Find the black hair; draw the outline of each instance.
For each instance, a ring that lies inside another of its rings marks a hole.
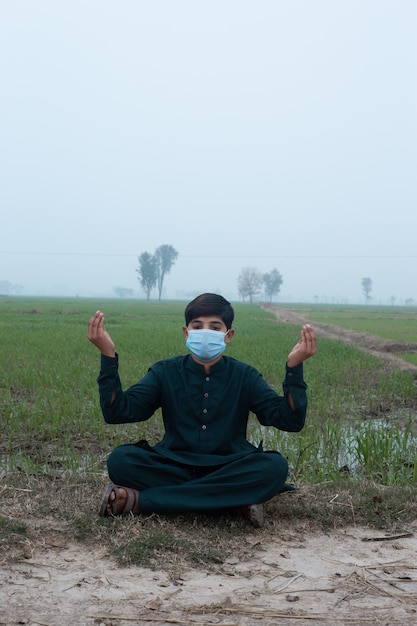
[[[185,319],[186,327],[194,319],[199,317],[214,316],[220,317],[228,329],[231,328],[234,317],[234,311],[232,305],[223,296],[211,293],[205,293],[198,296],[188,304],[185,310]]]

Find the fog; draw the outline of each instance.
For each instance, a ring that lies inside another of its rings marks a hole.
[[[138,255],[168,243],[178,251],[178,260],[164,280],[163,298],[186,298],[204,291],[216,291],[231,299],[238,299],[237,281],[241,268],[252,267],[266,273],[277,267],[284,279],[277,301],[363,303],[362,277],[372,278],[372,303],[417,302],[417,202],[417,3],[413,0],[164,0],[111,2],[107,0],[60,1],[22,0],[3,4],[0,32],[2,90],[0,125],[0,278],[21,294],[93,297],[113,296],[117,285],[131,289],[137,297],[145,297],[137,279]]]

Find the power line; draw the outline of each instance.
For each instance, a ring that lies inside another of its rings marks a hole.
[[[213,255],[195,255],[179,254],[179,258],[200,259],[296,259],[412,259],[417,258],[417,255],[249,255],[245,254],[233,255],[223,255],[219,254]],[[62,252],[26,251],[0,251],[0,254],[8,255],[45,256],[62,256],[85,257],[113,257],[137,258],[140,254],[126,253],[106,253],[84,252]]]

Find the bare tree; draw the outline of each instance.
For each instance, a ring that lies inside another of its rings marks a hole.
[[[368,304],[368,302],[371,298],[372,286],[372,279],[368,277],[364,277],[361,282],[362,286],[362,291],[365,296],[365,304]]]
[[[266,295],[269,296],[269,301],[272,302],[272,296],[278,294],[280,290],[281,286],[283,282],[283,278],[279,271],[275,268],[269,272],[263,275],[263,280],[265,292]]]
[[[114,293],[120,297],[120,298],[131,297],[133,294],[133,289],[120,286],[116,286],[114,289]]]
[[[263,283],[263,275],[255,268],[251,267],[242,268],[242,269],[238,279],[238,291],[243,301],[248,297],[250,302],[253,302],[253,297],[261,292]]]
[[[3,295],[9,295],[14,293],[18,293],[22,289],[17,285],[13,284],[7,280],[0,280],[0,294]]]
[[[147,300],[149,300],[152,289],[155,287],[157,280],[157,273],[156,260],[154,256],[147,252],[143,252],[138,258],[139,262],[139,268],[135,269],[138,274],[138,279],[141,285],[145,292]]]
[[[155,252],[156,268],[157,273],[158,295],[158,299],[161,300],[162,289],[165,275],[169,273],[176,260],[178,256],[178,253],[172,245],[164,244],[157,248]]]

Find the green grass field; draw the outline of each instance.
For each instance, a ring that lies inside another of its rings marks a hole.
[[[160,414],[145,423],[122,426],[105,425],[99,407],[96,380],[99,369],[99,352],[86,338],[88,318],[96,309],[105,311],[106,324],[120,356],[120,373],[125,387],[137,381],[156,360],[185,352],[182,330],[185,302],[150,302],[125,300],[52,299],[11,297],[0,299],[1,365],[1,463],[4,469],[48,473],[67,471],[104,473],[107,454],[115,445],[144,438],[154,442],[162,435]],[[292,477],[298,483],[310,484],[349,476],[352,481],[368,478],[383,484],[415,484],[417,476],[416,377],[414,373],[387,369],[376,359],[338,341],[320,339],[318,355],[305,363],[305,377],[309,387],[309,409],[307,425],[300,434],[290,434],[263,428],[251,416],[249,438],[256,444],[263,438],[265,448],[278,449],[289,459]],[[254,365],[277,390],[281,390],[286,355],[299,337],[299,326],[276,323],[274,316],[255,305],[236,303],[236,334],[226,353]],[[336,308],[315,306],[299,308],[312,319],[378,334],[386,338],[416,342],[416,310],[389,308]]]
[[[415,307],[403,307],[353,306],[349,307],[331,306],[300,306],[296,308],[312,320],[317,322],[336,325],[349,330],[374,334],[387,340],[417,344],[417,312]],[[405,351],[399,355],[407,362],[417,365],[417,351],[408,352],[405,346]]]
[[[398,340],[417,343],[417,313],[415,307],[401,307],[353,306],[349,307],[331,306],[311,306],[299,305],[296,309],[308,315],[311,320],[325,323],[334,324],[351,330],[375,334],[386,339]]]

